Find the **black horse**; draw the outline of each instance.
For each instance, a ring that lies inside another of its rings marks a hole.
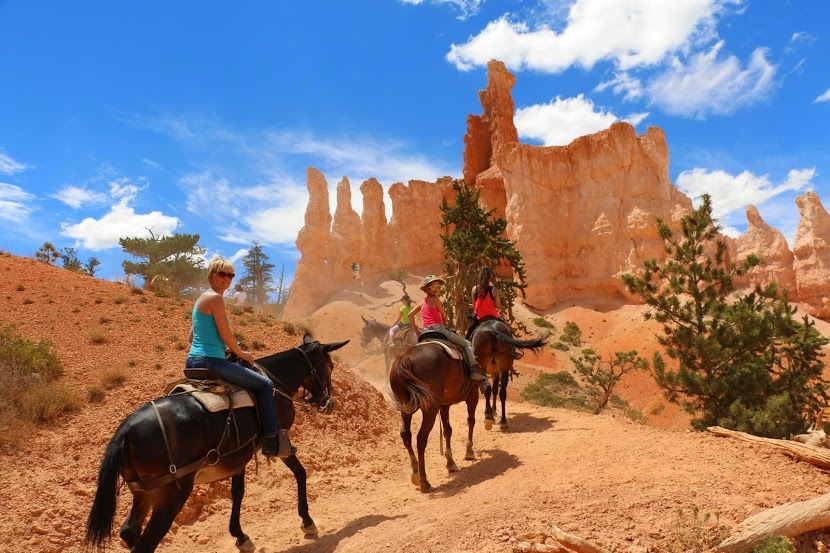
[[[546,344],[547,338],[539,338],[531,340],[520,340],[513,338],[510,327],[502,321],[494,318],[482,321],[475,329],[470,340],[477,360],[485,372],[492,377],[492,408],[491,404],[491,391],[489,387],[485,391],[485,429],[490,430],[495,419],[494,414],[496,407],[496,393],[498,393],[501,401],[501,417],[499,425],[502,430],[506,430],[508,426],[505,408],[508,382],[513,365],[515,348],[537,351]]]
[[[187,500],[195,483],[208,483],[231,477],[232,508],[229,528],[239,550],[252,551],[255,545],[242,531],[239,520],[244,488],[245,467],[260,447],[262,439],[255,407],[242,407],[227,411],[211,413],[189,394],[167,396],[148,402],[126,417],[108,444],[98,475],[98,486],[87,524],[86,543],[100,548],[111,538],[119,476],[125,480],[134,498],[129,515],[120,530],[120,536],[133,553],[148,553],[154,551]],[[331,381],[332,363],[329,353],[342,347],[349,341],[322,345],[306,333],[301,346],[256,360],[275,385],[276,412],[282,428],[290,429],[295,417],[293,397],[302,385],[306,404],[325,414],[331,414],[335,406]],[[317,529],[309,514],[306,492],[306,471],[295,454],[283,460],[297,480],[298,511],[302,521],[302,532],[316,535]],[[142,525],[152,509],[150,519],[142,531]]]

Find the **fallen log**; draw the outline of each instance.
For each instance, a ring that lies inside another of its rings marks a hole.
[[[830,493],[807,501],[781,505],[761,512],[748,518],[740,524],[731,535],[717,546],[716,551],[726,553],[742,553],[749,552],[767,537],[777,535],[783,535],[790,538],[812,531],[830,527]]]
[[[724,437],[731,437],[750,442],[766,444],[799,461],[803,461],[814,465],[824,469],[830,469],[830,450],[793,441],[768,438],[761,437],[742,432],[726,429],[716,426],[706,428],[709,432],[717,436]]]

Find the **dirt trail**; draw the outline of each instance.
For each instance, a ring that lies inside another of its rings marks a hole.
[[[830,481],[826,472],[755,445],[686,431],[682,413],[665,404],[647,379],[625,380],[620,393],[646,416],[646,426],[615,413],[587,414],[520,403],[517,392],[541,371],[563,370],[566,358],[550,349],[540,356],[529,355],[518,364],[521,375],[512,382],[508,408],[510,431],[484,430],[480,402],[474,441],[477,460],[464,461],[465,408],[452,408],[453,450],[460,472],[448,474],[438,448],[438,428],[430,436],[427,471],[435,491],[423,495],[410,483],[409,462],[398,435],[400,420],[380,394],[384,379],[382,358],[359,347],[360,315],[387,319],[397,293],[391,283],[378,283],[362,302],[336,301],[317,312],[311,322],[316,337],[324,341],[353,339],[338,357],[335,385],[339,409],[330,417],[305,415],[291,437],[308,472],[310,511],[321,532],[315,539],[301,536],[293,477],[281,463],[250,465],[241,522],[260,552],[510,552],[520,540],[543,542],[550,523],[617,553],[664,552],[685,532],[677,524],[692,522],[690,512],[719,513],[719,522],[729,528],[762,509],[827,493]],[[105,399],[31,434],[22,451],[0,455],[0,551],[79,552],[98,467],[106,443],[123,417],[146,400],[157,396],[164,383],[178,377],[184,353],[177,345],[187,334],[190,303],[132,294],[125,286],[77,275],[26,259],[0,255],[0,272],[15,276],[0,280],[0,324],[14,323],[30,339],[51,339],[66,367],[64,382],[80,390],[99,381],[103,368],[114,364],[130,368],[126,384],[107,391]],[[227,483],[199,487],[159,552],[236,552],[227,528],[230,507]],[[652,334],[632,306],[567,306],[543,315],[561,328],[565,320],[577,321],[587,340],[601,348],[651,347],[644,337]],[[233,314],[233,324],[249,341],[262,343],[262,355],[296,346],[301,337],[287,334],[278,322],[250,314]],[[109,341],[92,345],[87,335],[92,327],[107,326]],[[129,508],[129,494],[124,488],[119,498],[118,526]],[[830,538],[818,533],[803,539],[799,552],[815,551],[812,540]],[[712,520],[702,526],[711,533]],[[115,539],[110,550],[121,550]]]

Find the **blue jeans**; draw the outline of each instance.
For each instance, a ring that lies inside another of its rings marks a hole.
[[[229,383],[237,385],[252,391],[255,395],[258,403],[261,424],[264,436],[272,436],[278,433],[279,428],[276,416],[273,383],[270,379],[245,367],[222,358],[202,356],[187,356],[185,368],[207,368]]]

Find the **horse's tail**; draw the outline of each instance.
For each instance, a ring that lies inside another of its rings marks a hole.
[[[527,340],[519,340],[497,330],[492,330],[492,333],[497,340],[517,348],[524,349],[529,349],[532,351],[537,352],[546,345],[549,338],[548,336]]]
[[[390,369],[389,388],[391,401],[394,408],[403,413],[413,413],[433,398],[429,388],[413,373],[413,364],[409,355],[404,354],[395,358]],[[394,379],[399,380],[401,397],[391,388],[391,384]]]
[[[109,442],[99,469],[97,489],[87,523],[86,543],[100,549],[110,540],[116,507],[117,485],[120,470],[123,464],[127,446],[127,425],[122,425]]]

